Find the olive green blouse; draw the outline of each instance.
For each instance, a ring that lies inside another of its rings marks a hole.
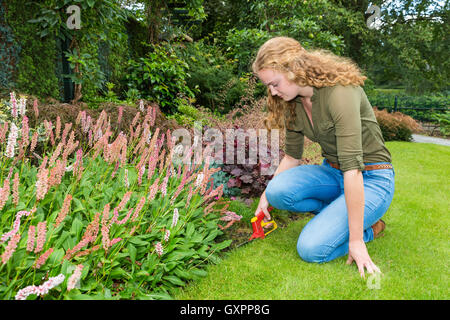
[[[296,97],[296,117],[294,125],[286,129],[285,153],[297,159],[301,159],[303,152],[304,136],[315,142],[319,143],[322,149],[322,155],[331,162],[339,164],[342,172],[354,169],[364,170],[364,163],[383,162],[391,162],[391,154],[385,146],[381,131],[370,103],[363,89],[359,86],[348,86],[336,85],[331,87],[313,88],[312,105],[312,125],[301,102],[301,97]]]

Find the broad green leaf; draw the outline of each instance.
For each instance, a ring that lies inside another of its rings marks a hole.
[[[176,276],[172,275],[170,276],[164,276],[163,279],[170,282],[175,285],[180,286],[184,286],[185,284],[186,283]]]
[[[137,251],[135,246],[134,246],[130,243],[128,243],[127,247],[130,257],[130,258],[133,263],[136,261],[136,255]]]

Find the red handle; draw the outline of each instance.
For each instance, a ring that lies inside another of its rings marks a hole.
[[[258,238],[264,239],[265,237],[264,231],[262,226],[261,223],[263,220],[265,216],[264,212],[262,210],[256,215],[256,219],[252,218],[252,223],[253,233],[250,238],[249,241],[253,239]],[[267,209],[270,212],[273,208],[271,207]]]

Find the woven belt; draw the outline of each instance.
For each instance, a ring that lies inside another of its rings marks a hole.
[[[374,165],[365,165],[365,169],[363,171],[375,170],[380,169],[393,169],[392,165],[390,164],[376,164]],[[340,170],[340,168],[338,164],[332,163],[327,159],[326,158],[327,163],[332,167],[336,169]]]

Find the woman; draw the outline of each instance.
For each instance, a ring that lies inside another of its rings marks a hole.
[[[265,124],[269,128],[286,128],[285,155],[260,199],[256,214],[263,210],[267,219],[271,218],[268,209],[269,203],[276,208],[298,212],[311,212],[316,215],[303,229],[298,240],[297,249],[301,258],[309,262],[326,262],[348,254],[347,265],[356,262],[360,275],[364,278],[364,267],[368,273],[381,272],[370,258],[365,243],[374,239],[386,227],[381,218],[387,210],[392,200],[394,191],[394,171],[391,164],[391,156],[386,147],[372,108],[361,86],[366,78],[350,59],[337,56],[325,50],[306,51],[295,39],[276,36],[262,45],[253,64],[253,71],[268,88],[268,117]],[[299,165],[303,150],[304,136],[320,144],[324,161],[322,165]]]

